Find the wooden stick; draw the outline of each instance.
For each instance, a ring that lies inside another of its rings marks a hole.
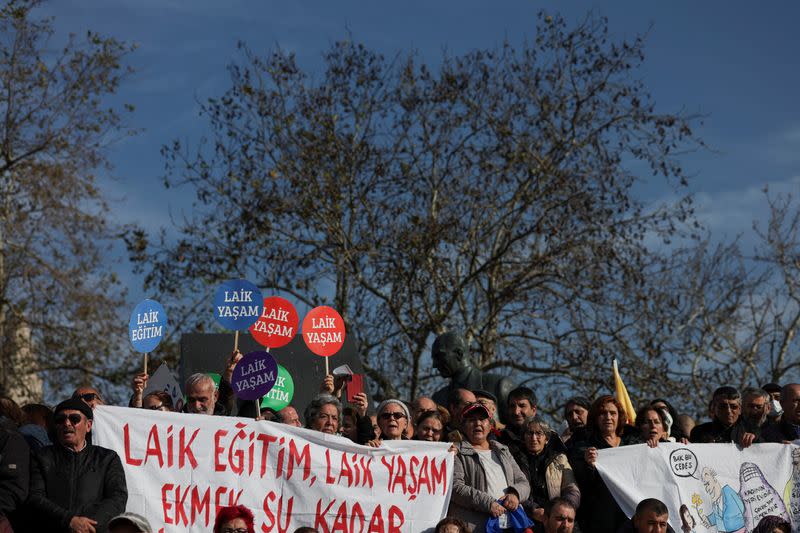
[[[234,351],[237,351],[238,349],[239,335],[239,330],[236,330],[235,332],[234,343]]]
[[[329,367],[329,360],[328,362],[329,357],[325,357],[325,374],[326,376],[330,374]]]
[[[148,358],[149,354],[148,353],[144,353],[143,357],[144,361],[144,374],[147,374],[148,368]]]
[[[261,416],[261,411],[260,407],[261,399],[256,399],[255,402],[257,414],[257,418],[260,418]]]

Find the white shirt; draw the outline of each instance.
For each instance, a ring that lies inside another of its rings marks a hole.
[[[500,461],[496,454],[491,450],[475,450],[478,454],[478,456],[485,473],[487,484],[487,488],[486,492],[496,499],[504,497],[504,491],[508,486],[507,480]]]

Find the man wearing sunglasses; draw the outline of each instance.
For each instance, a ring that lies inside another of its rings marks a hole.
[[[93,422],[92,408],[82,399],[72,398],[61,403],[56,407],[54,416],[56,443],[39,449],[32,455],[30,495],[28,503],[28,514],[31,524],[23,530],[82,533],[106,533],[109,520],[124,511],[127,500],[126,480],[120,459],[115,451],[93,445],[86,439]]]
[[[86,386],[88,387],[80,387],[73,392],[72,398],[83,400],[92,410],[99,405],[106,405],[96,388]]]

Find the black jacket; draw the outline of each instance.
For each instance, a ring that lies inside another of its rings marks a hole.
[[[577,521],[582,532],[612,533],[617,531],[624,523],[627,518],[609,491],[596,468],[586,462],[584,453],[587,448],[592,447],[599,449],[611,447],[603,438],[590,434],[587,440],[574,443],[568,456],[569,461],[573,469],[581,495],[581,504],[577,514]],[[620,446],[641,443],[634,428],[627,425],[621,439]]]
[[[30,455],[29,448],[23,436],[13,429],[0,428],[0,516],[12,517],[15,510],[27,499],[29,483],[29,459]]]
[[[785,420],[781,420],[779,423],[766,426],[762,428],[762,441],[767,442],[780,443],[784,441],[793,441],[800,438],[800,427],[792,425],[792,424]]]
[[[713,421],[701,424],[695,427],[691,432],[689,439],[691,443],[726,443],[734,441],[734,433],[739,427],[738,422],[727,428],[715,418]]]
[[[120,459],[115,451],[88,444],[79,452],[73,452],[58,444],[44,447],[33,453],[31,461],[31,485],[27,508],[30,525],[25,531],[69,532],[69,521],[75,516],[85,516],[97,521],[96,533],[106,533],[109,520],[124,511],[127,501],[127,490],[125,476]]]

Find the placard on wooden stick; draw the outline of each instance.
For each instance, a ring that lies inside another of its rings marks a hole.
[[[309,349],[317,355],[325,357],[326,375],[330,374],[328,358],[340,350],[345,340],[346,331],[343,319],[335,309],[327,306],[320,306],[311,310],[304,319],[302,326],[303,339]]]

